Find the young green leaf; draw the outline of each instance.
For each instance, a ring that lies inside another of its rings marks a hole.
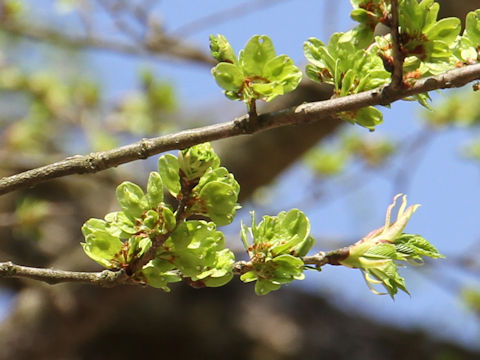
[[[176,266],[181,272],[183,276],[188,277],[195,281],[199,280],[210,279],[210,285],[206,284],[206,286],[220,286],[220,283],[229,281],[233,275],[234,254],[229,250],[224,248],[225,242],[223,233],[216,230],[215,224],[202,221],[190,220],[180,224],[166,241],[163,246],[163,250],[159,250],[158,257],[170,262]]]
[[[159,158],[158,165],[158,169],[163,183],[172,196],[176,197],[180,192],[181,188],[180,179],[178,159],[174,155],[168,154]]]
[[[192,196],[194,201],[188,212],[192,215],[203,215],[208,217],[218,225],[226,225],[232,222],[236,212],[240,207],[237,203],[238,196],[240,189],[238,182],[234,179],[233,175],[229,173],[227,169],[221,167],[214,169],[210,168],[200,179],[199,184],[193,189]]]
[[[147,198],[149,202],[150,208],[154,208],[158,207],[163,200],[164,195],[162,178],[158,172],[151,172],[148,179],[147,188]]]
[[[337,33],[330,38],[328,45],[315,38],[310,38],[304,45],[304,53],[309,63],[306,68],[307,76],[317,82],[332,84],[335,88],[335,96],[344,96],[372,89],[389,83],[391,76],[384,68],[383,62],[377,55],[376,47],[371,47],[368,51],[356,48],[352,42],[348,41],[353,34]],[[382,122],[382,113],[371,106],[357,111],[341,113],[340,117],[352,123],[356,123],[371,130]]]
[[[230,44],[227,40],[225,36],[219,34],[218,36],[210,35],[209,39],[210,41],[210,50],[212,55],[218,62],[222,62],[234,64],[238,61],[233,49]]]
[[[480,9],[467,13],[465,28],[464,36],[469,38],[470,41],[474,44],[480,44]]]
[[[241,69],[238,65],[233,64],[223,62],[225,63],[220,63],[212,69],[212,73],[218,85],[225,90],[231,92],[236,93],[240,92],[243,86],[245,79],[244,75]]]
[[[117,268],[124,260],[121,252],[123,244],[118,238],[110,234],[107,230],[107,224],[105,221],[98,219],[89,219],[82,227],[82,232],[85,238],[85,242],[81,244],[86,254],[92,259],[101,265],[107,268]]]
[[[239,58],[240,65],[247,76],[257,76],[263,73],[266,63],[276,56],[275,50],[271,39],[265,35],[255,35],[250,38],[245,47],[240,53]]]
[[[370,106],[368,107],[362,108],[356,111],[352,112],[345,112],[338,114],[341,118],[352,123],[356,123],[361,126],[365,127],[371,131],[374,131],[376,126],[377,126],[383,122],[383,115],[380,110],[374,107]]]
[[[116,191],[117,199],[123,211],[128,217],[135,218],[139,217],[149,208],[148,201],[144,194],[143,190],[137,185],[131,182],[126,181],[119,185]]]

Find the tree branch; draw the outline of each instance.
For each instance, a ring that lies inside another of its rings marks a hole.
[[[156,154],[176,149],[181,149],[201,143],[250,133],[254,133],[289,125],[312,122],[322,117],[331,116],[344,111],[354,111],[366,106],[387,105],[403,98],[438,89],[460,87],[480,78],[480,63],[451,70],[443,74],[419,80],[414,84],[407,88],[394,89],[388,86],[356,94],[324,101],[308,103],[275,112],[259,115],[252,130],[248,114],[228,122],[186,130],[177,133],[149,139],[144,139],[138,142],[107,151],[92,153],[88,155],[77,155],[52,164],[0,179],[0,195],[22,188],[29,187],[48,180],[74,174],[94,173],[126,163],[141,159],[145,159]]]
[[[102,286],[103,287],[110,287],[125,284],[131,284],[136,283],[127,276],[123,270],[116,271],[105,270],[100,272],[79,272],[29,267],[17,265],[10,262],[0,263],[0,277],[7,278],[23,278],[41,281],[52,285],[55,284],[68,282],[85,283]]]
[[[128,275],[124,270],[104,270],[100,272],[81,272],[39,268],[16,265],[9,261],[0,263],[0,278],[19,278],[37,280],[52,285],[60,283],[82,283],[101,286],[102,287],[112,287],[122,285],[145,285],[144,282],[136,280]],[[338,265],[338,260],[348,256],[348,247],[327,252],[320,252],[311,256],[306,256],[301,258],[306,265],[312,265],[319,269],[327,264]],[[241,275],[252,270],[252,262],[238,261],[233,266],[233,271],[235,275]]]
[[[399,21],[398,0],[391,0],[391,18],[390,25],[392,38],[393,48],[393,64],[392,81],[391,86],[395,89],[401,88],[403,84],[403,68],[404,56],[401,47],[401,40],[399,32]]]

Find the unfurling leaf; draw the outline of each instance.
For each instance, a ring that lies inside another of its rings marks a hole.
[[[224,248],[225,242],[223,233],[216,230],[215,224],[202,221],[191,220],[180,224],[158,252],[157,257],[173,264],[180,270],[182,275],[190,278],[194,281],[200,280],[204,282],[206,286],[219,286],[231,280],[233,273],[234,254],[229,250]]]
[[[209,168],[216,169],[220,164],[220,160],[209,143],[199,144],[183,150],[179,153],[178,162],[181,175],[186,181],[201,178]]]
[[[353,245],[348,248],[348,256],[343,259],[339,260],[339,264],[353,268],[359,268],[364,275],[367,284],[372,291],[377,294],[382,294],[374,289],[373,285],[381,284],[386,289],[388,294],[393,298],[399,289],[408,293],[404,280],[398,273],[396,263],[403,261],[410,263],[422,264],[422,256],[426,256],[434,258],[439,258],[443,257],[434,246],[420,236],[411,234],[404,234],[403,231],[407,223],[419,205],[414,205],[406,208],[406,196],[399,194],[394,197],[393,203],[387,209],[385,223],[383,227],[373,231],[365,237]],[[397,199],[402,196],[402,203],[399,208],[396,221],[391,224],[392,211],[396,204]]]
[[[232,63],[232,64],[237,63],[237,59],[233,49],[230,44],[227,40],[225,36],[221,35],[213,36],[211,34],[209,38],[210,42],[210,50],[213,57],[219,62]]]

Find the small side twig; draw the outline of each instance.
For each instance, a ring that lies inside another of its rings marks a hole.
[[[250,134],[253,133],[258,126],[258,115],[256,107],[256,101],[255,99],[251,99],[248,104],[248,118],[246,122],[246,132]]]
[[[392,88],[396,90],[401,88],[403,85],[403,68],[404,56],[402,51],[401,38],[399,31],[399,21],[398,0],[391,0],[391,20],[390,24],[393,46],[393,65],[392,82],[391,84]]]

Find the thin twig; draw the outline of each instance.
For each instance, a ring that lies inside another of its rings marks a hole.
[[[403,83],[403,67],[404,57],[403,53],[401,49],[401,38],[399,32],[399,21],[398,0],[391,0],[391,20],[390,25],[392,38],[393,48],[393,66],[392,81],[391,85],[393,89],[398,89],[402,87]]]
[[[419,80],[408,88],[394,89],[387,86],[353,95],[317,102],[308,103],[275,112],[258,115],[254,130],[249,128],[249,116],[245,115],[228,122],[186,130],[173,134],[144,140],[107,151],[74,156],[55,163],[0,179],[0,195],[19,189],[35,185],[48,180],[74,174],[94,173],[126,163],[140,159],[144,159],[162,152],[177,149],[181,149],[201,143],[245,134],[258,132],[289,125],[313,122],[340,112],[357,110],[366,106],[387,105],[406,97],[438,89],[460,87],[470,82],[480,78],[480,64],[475,64],[452,70],[439,75]]]
[[[10,262],[0,263],[0,277],[7,278],[26,278],[45,282],[49,284],[53,284],[69,282],[82,283],[87,283],[104,287],[110,287],[123,284],[130,284],[135,283],[125,273],[123,270],[115,271],[106,270],[99,272],[80,272],[38,268],[17,265]]]

